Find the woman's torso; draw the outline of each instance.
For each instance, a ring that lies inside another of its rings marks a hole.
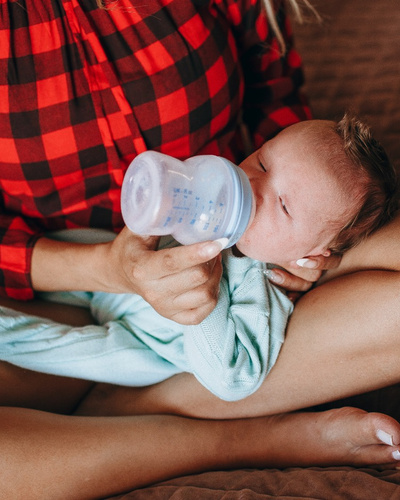
[[[0,163],[3,212],[20,214],[44,230],[86,226],[120,229],[122,223],[119,204],[120,188],[125,170],[135,155],[146,149],[155,149],[182,159],[199,153],[219,154],[233,157],[229,145],[234,137],[243,95],[243,82],[233,35],[226,19],[217,9],[196,6],[196,2],[178,0],[148,1],[136,8],[127,0],[110,3],[108,10],[98,9],[94,0],[42,0],[34,2],[1,2],[2,27],[0,45],[2,70],[0,74]]]

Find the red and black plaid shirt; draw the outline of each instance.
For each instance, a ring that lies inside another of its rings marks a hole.
[[[147,149],[155,149],[179,158],[200,154],[218,154],[238,161],[238,124],[242,115],[248,124],[256,147],[284,127],[310,116],[298,90],[302,82],[301,61],[291,46],[291,32],[280,1],[276,2],[279,9],[279,21],[290,49],[285,57],[281,57],[276,39],[271,34],[259,0],[148,0],[141,2],[122,0],[110,3],[108,10],[97,9],[95,0],[0,0],[1,15],[0,22],[0,292],[14,298],[27,299],[33,297],[30,278],[31,253],[36,240],[46,231],[64,228],[99,227],[119,231],[123,225],[120,212],[120,188],[125,170],[135,155]]]

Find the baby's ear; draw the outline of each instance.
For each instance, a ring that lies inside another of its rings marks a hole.
[[[312,255],[308,255],[307,257],[329,257],[331,254],[332,253],[330,249],[329,248],[319,247],[320,248],[316,248]]]

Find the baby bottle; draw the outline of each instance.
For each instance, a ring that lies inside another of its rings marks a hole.
[[[229,161],[221,157],[210,155],[195,156],[183,161],[155,151],[147,151],[138,155],[131,163],[124,177],[121,196],[121,209],[125,223],[132,232],[142,235],[171,235],[182,245],[228,237],[228,246],[233,246],[241,237],[251,220],[254,209],[253,195],[249,181],[245,173],[238,167]]]

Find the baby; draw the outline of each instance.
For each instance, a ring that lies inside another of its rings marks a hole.
[[[246,159],[240,166],[248,175],[256,200],[256,214],[252,224],[237,244],[238,249],[246,256],[266,262],[287,262],[310,256],[345,251],[391,218],[396,206],[396,174],[381,146],[373,139],[368,128],[355,117],[347,115],[337,124],[329,121],[317,120],[302,122],[288,127]]]
[[[381,146],[371,137],[369,129],[355,118],[346,115],[339,123],[318,120],[299,123],[287,128],[246,159],[240,166],[248,175],[255,197],[255,217],[235,247],[223,251],[223,273],[217,307],[200,325],[183,326],[159,315],[137,294],[76,293],[44,294],[48,300],[60,300],[89,307],[99,326],[74,328],[36,317],[22,316],[4,308],[2,317],[0,358],[11,363],[38,371],[130,386],[151,385],[182,371],[191,372],[208,389],[223,400],[235,400],[243,398],[257,390],[274,364],[284,341],[285,330],[293,305],[284,292],[269,282],[265,276],[266,262],[278,264],[318,255],[345,251],[390,219],[396,207],[396,179],[395,172]],[[69,231],[62,234],[61,239],[77,239],[82,242],[82,234]],[[176,245],[172,239],[162,238],[162,246]],[[14,325],[10,329],[10,316]]]

